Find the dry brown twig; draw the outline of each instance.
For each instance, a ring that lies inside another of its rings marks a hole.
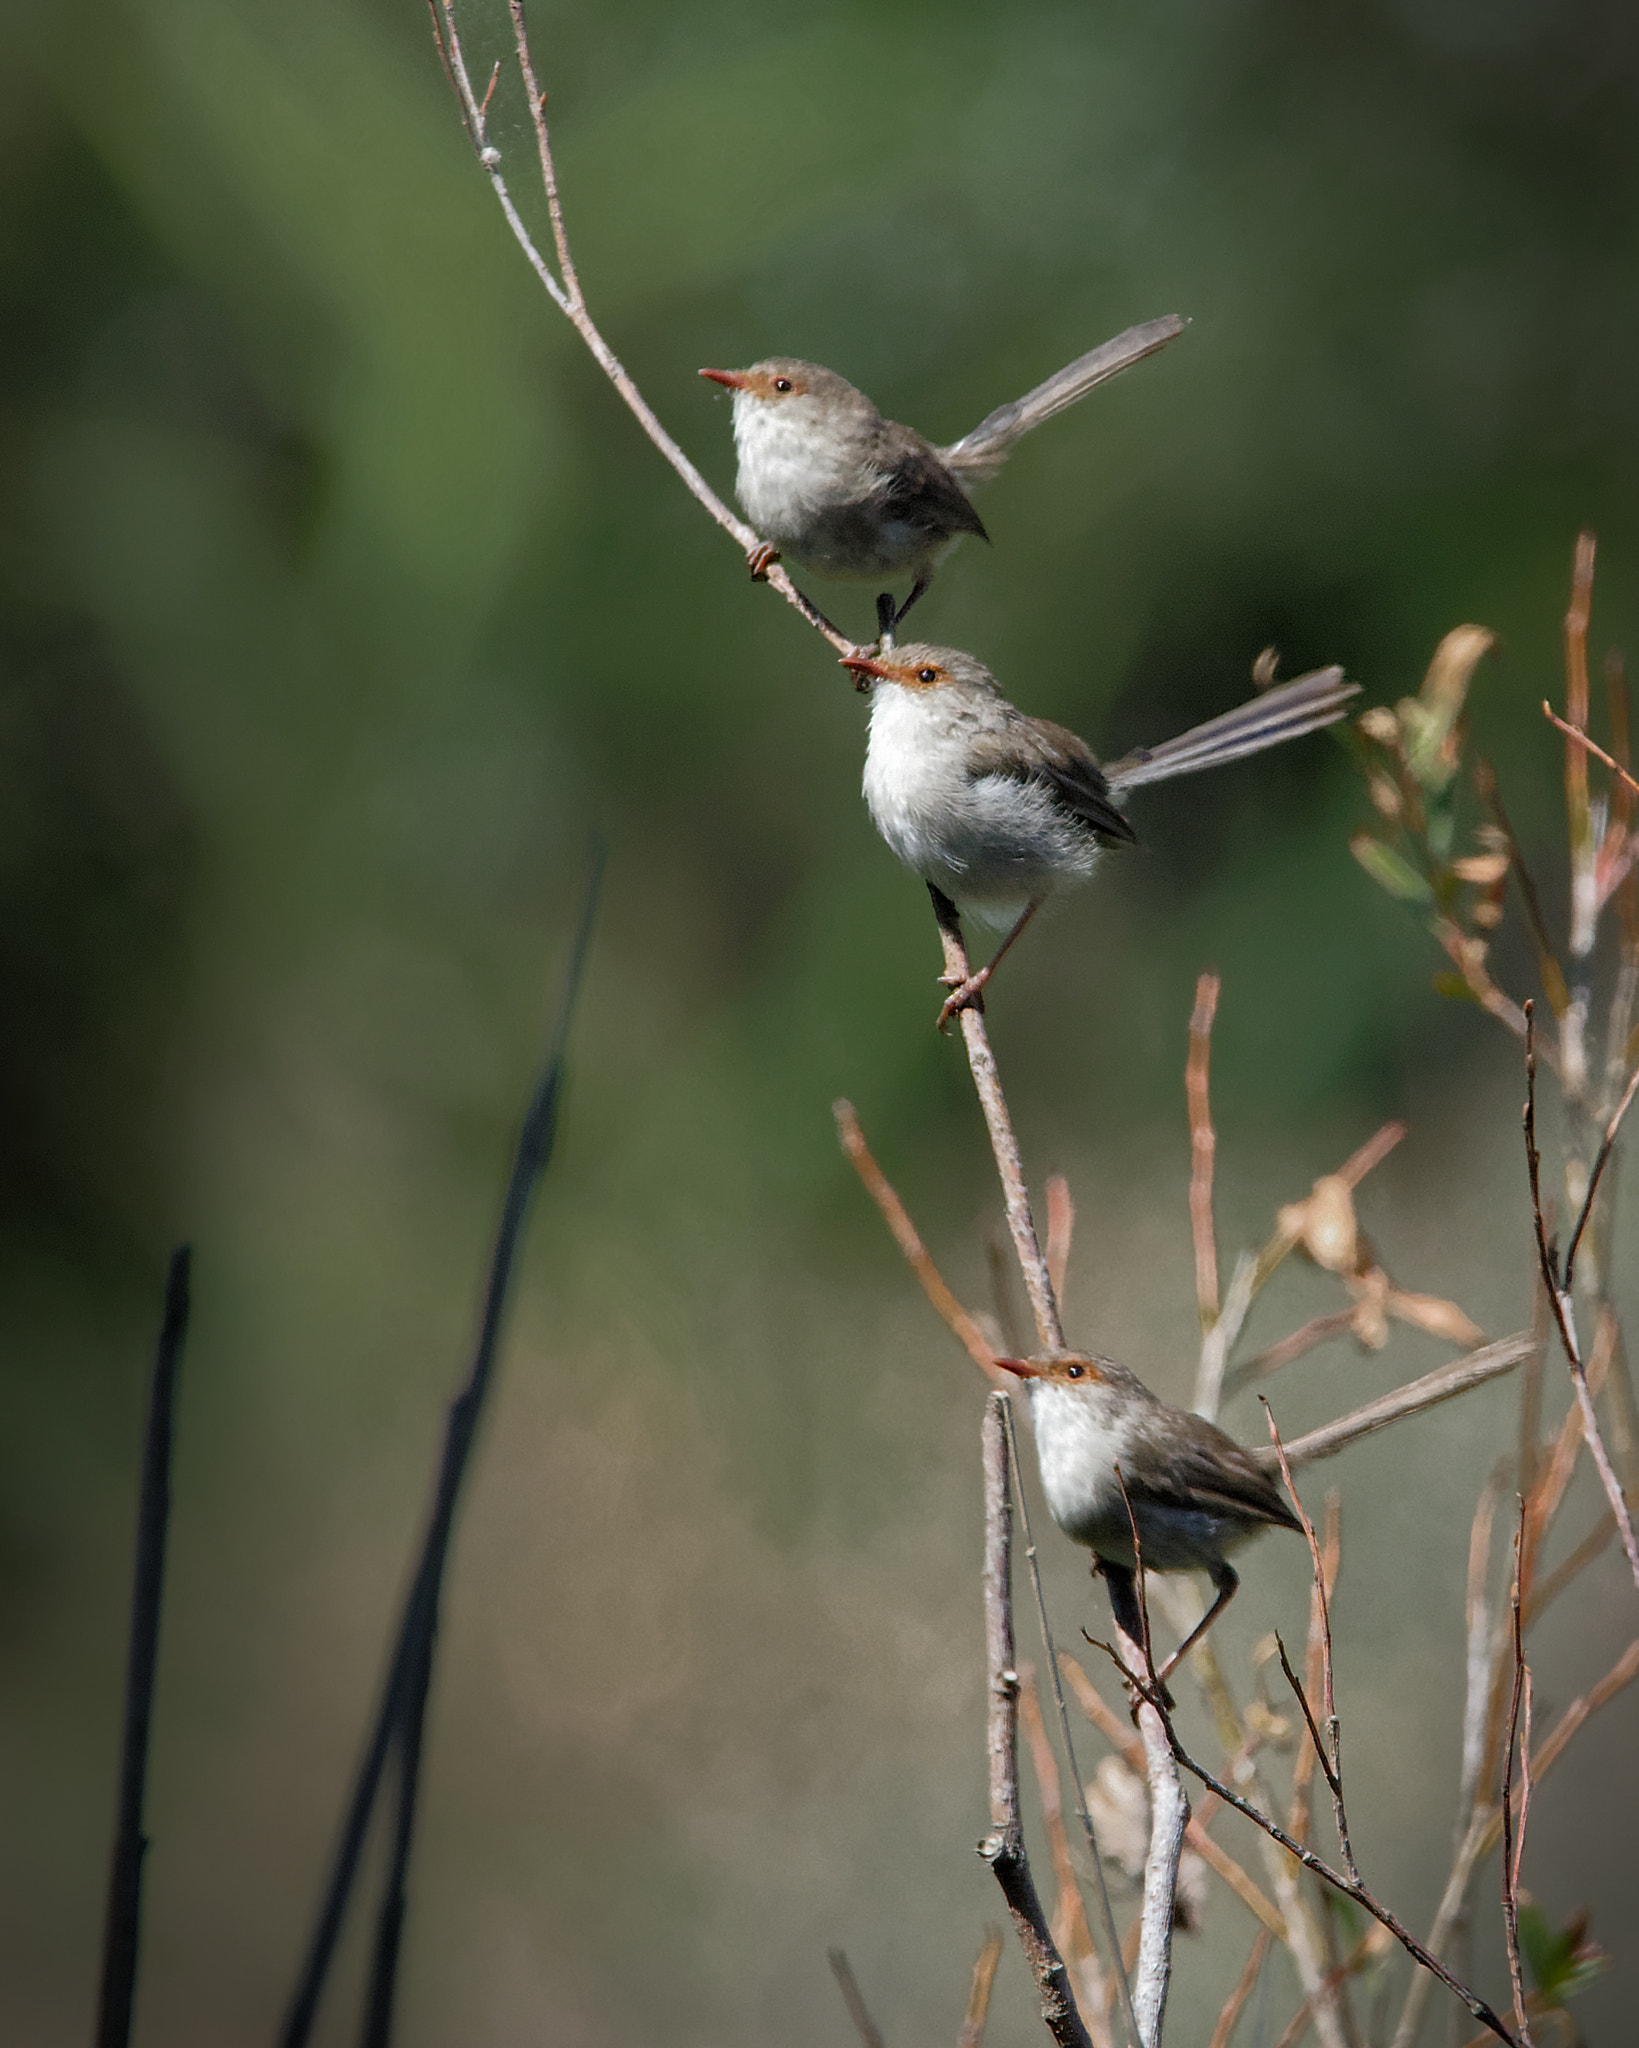
[[[871,2017],[845,1951],[840,1948],[832,1948],[827,1951],[827,1958],[849,2014],[865,2048],[885,2048],[883,2037]]]
[[[999,1929],[988,1929],[985,1942],[975,1963],[967,2006],[957,2048],[981,2048],[995,1976],[1003,1948],[1003,1938]]]
[[[1502,1863],[1502,1897],[1505,1938],[1516,2023],[1523,2048],[1534,2048],[1527,2012],[1518,1938],[1518,1889],[1531,1789],[1531,1679],[1523,1647],[1520,1573],[1525,1531],[1525,1505],[1522,1499],[1514,1549],[1515,1567],[1511,1598],[1513,1686],[1503,1753],[1503,1770],[1500,1800],[1503,1844]],[[1513,1765],[1517,1746],[1520,1761],[1521,1785],[1519,1809],[1516,1823],[1512,1802]]]
[[[1210,1107],[1210,1056],[1212,1031],[1221,985],[1218,975],[1204,972],[1197,979],[1195,1002],[1189,1025],[1189,1048],[1186,1066],[1186,1097],[1191,1138],[1191,1174],[1189,1204],[1195,1260],[1197,1306],[1204,1337],[1218,1318],[1219,1308],[1217,1253],[1213,1214],[1213,1188],[1216,1142]]]

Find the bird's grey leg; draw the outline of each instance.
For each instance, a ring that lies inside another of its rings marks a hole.
[[[898,608],[893,622],[895,626],[903,620],[908,612],[929,587],[932,579],[932,570],[918,574],[912,588],[903,605]]]
[[[878,594],[876,605],[879,642],[879,651],[885,653],[892,649],[894,640],[894,630],[900,614],[896,609],[895,599],[890,591]]]
[[[1162,1683],[1187,1653],[1207,1631],[1238,1589],[1238,1575],[1227,1562],[1222,1562],[1212,1576],[1218,1595],[1201,1620],[1166,1662],[1157,1676]]]
[[[1043,899],[1039,898],[1030,903],[987,964],[955,987],[943,1005],[937,1021],[937,1028],[943,1031],[952,1015],[974,1004],[989,981],[1002,960],[1023,932],[1040,907]]]

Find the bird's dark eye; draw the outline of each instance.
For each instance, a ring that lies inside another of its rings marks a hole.
[[[1066,1377],[1072,1380],[1077,1380],[1083,1376],[1084,1368],[1079,1364],[1073,1363],[1066,1366]]]
[[[932,684],[938,680],[939,672],[937,668],[932,666],[927,666],[917,670],[917,679],[924,684]]]
[[[789,394],[793,388],[792,381],[785,377],[776,377],[774,381],[774,388],[778,393]]]

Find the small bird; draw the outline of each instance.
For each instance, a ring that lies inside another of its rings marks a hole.
[[[915,580],[903,606],[894,612],[891,594],[878,602],[884,631],[896,624],[925,591],[941,558],[963,533],[989,539],[966,487],[994,476],[1019,437],[1180,334],[1186,322],[1171,316],[1133,327],[1067,366],[1019,400],[998,408],[958,442],[938,448],[910,428],[884,418],[868,398],[839,375],[817,364],[775,357],[742,370],[702,369],[699,374],[732,390],[738,469],[736,492],[747,517],[766,540],[748,556],[755,577],[782,555],[826,578],[881,581],[909,573]]]
[[[1359,690],[1335,666],[1300,677],[1157,747],[1139,750],[1104,769],[1071,730],[1020,712],[1003,696],[988,668],[970,653],[922,644],[909,644],[876,656],[852,655],[842,661],[872,698],[863,789],[873,821],[893,851],[938,893],[1006,937],[988,964],[954,987],[939,1015],[939,1027],[975,1000],[1046,897],[1089,878],[1105,845],[1135,842],[1136,834],[1117,803],[1127,790],[1237,759],[1335,722]]]
[[[1205,1572],[1217,1591],[1212,1606],[1156,1676],[1162,1682],[1233,1597],[1240,1581],[1225,1554],[1270,1526],[1302,1530],[1274,1481],[1245,1449],[1210,1422],[1162,1401],[1125,1367],[1105,1358],[1067,1354],[1050,1360],[998,1359],[997,1363],[1028,1381],[1042,1489],[1051,1514],[1064,1533],[1092,1550],[1109,1585],[1117,1622],[1132,1639],[1142,1642],[1143,1628],[1133,1580],[1140,1549],[1145,1570]]]

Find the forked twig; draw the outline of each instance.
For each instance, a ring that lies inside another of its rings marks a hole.
[[[190,1313],[191,1250],[185,1245],[174,1252],[169,1265],[162,1318],[151,1378],[138,1508],[116,1823],[108,1888],[96,2037],[97,2048],[125,2048],[131,2032],[139,1941],[142,1867],[148,1840],[143,1831],[143,1810],[165,1565],[176,1381]]]
[[[543,94],[536,83],[521,0],[509,0],[516,57],[528,100],[561,276],[556,275],[522,220],[501,170],[501,153],[488,138],[488,107],[494,79],[481,101],[474,92],[454,17],[453,0],[429,0],[441,60],[457,95],[465,127],[513,235],[542,286],[573,326],[644,432],[708,515],[749,555],[762,544],[759,535],[724,504],[661,423],[591,319],[573,262],[559,194]],[[861,651],[810,602],[776,560],[761,574],[840,655],[857,654]]]
[[[1521,2047],[1490,2006],[1456,1978],[1365,1886],[1336,1871],[1233,1788],[1223,1782],[1190,1755],[1178,1736],[1169,1713],[1156,1703],[1145,1682],[1114,1645],[1103,1645],[1124,1679],[1152,1704],[1176,1761],[1217,1797],[1240,1813],[1315,1876],[1363,1908],[1395,1938],[1412,1958],[1460,1999],[1473,2016],[1495,2036],[1515,2048]],[[1138,1599],[1144,1601],[1142,1579],[1137,1582]]]

